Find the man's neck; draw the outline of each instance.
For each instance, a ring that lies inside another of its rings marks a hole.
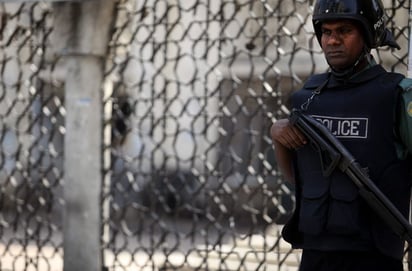
[[[376,62],[371,54],[367,53],[365,53],[354,65],[347,69],[342,71],[337,71],[332,69],[332,74],[337,81],[341,81],[345,82],[349,80],[361,72],[377,64],[376,63]]]

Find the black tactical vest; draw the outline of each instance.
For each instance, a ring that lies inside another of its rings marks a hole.
[[[406,217],[409,211],[410,181],[408,161],[398,159],[395,147],[394,122],[394,115],[399,83],[403,78],[401,74],[389,73],[377,64],[344,84],[339,84],[331,77],[327,85],[313,100],[308,107],[307,112],[328,127],[332,132],[348,149],[382,191]],[[291,242],[295,247],[324,250],[368,250],[379,249],[382,253],[397,258],[403,258],[403,241],[391,231],[360,197],[357,188],[347,176],[337,170],[326,178],[322,175],[319,156],[309,144],[296,152],[295,166],[297,181],[297,207],[295,211],[295,225],[287,225],[285,229],[285,239]],[[303,89],[294,93],[291,100],[293,107],[298,108],[308,100],[314,90],[328,78],[330,74],[323,74],[310,77]]]

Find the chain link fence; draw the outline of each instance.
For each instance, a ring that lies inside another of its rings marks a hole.
[[[45,79],[55,60],[48,49],[50,34],[52,30],[52,18],[48,5],[40,3],[30,4],[12,4],[0,3],[0,64],[1,68],[0,85],[0,270],[62,270],[62,238],[60,233],[63,226],[61,222],[63,205],[63,153],[64,119],[65,112],[62,92],[58,85]]]
[[[300,255],[281,239],[280,230],[294,207],[293,187],[284,181],[277,168],[268,132],[272,121],[288,114],[288,93],[299,88],[311,73],[325,71],[327,67],[312,31],[311,19],[312,1],[248,0],[117,0],[111,37],[106,58],[104,86],[102,90],[103,116],[103,171],[101,203],[103,222],[95,227],[102,230],[102,250],[105,267],[109,270],[297,270]],[[50,37],[54,31],[52,3],[47,2],[0,3],[0,188],[0,270],[63,270],[64,160],[65,113],[63,69]],[[383,49],[375,53],[377,60],[390,70],[406,73],[408,38],[408,1],[385,1],[390,17],[390,25],[402,50]]]

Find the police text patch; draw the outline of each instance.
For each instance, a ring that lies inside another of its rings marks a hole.
[[[348,117],[342,118],[337,117],[321,116],[313,115],[314,118],[325,125],[332,133],[334,135],[339,138],[367,138],[368,124],[368,118],[346,118]]]

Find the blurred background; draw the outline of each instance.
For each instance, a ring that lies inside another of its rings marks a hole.
[[[0,1],[0,270],[66,271],[71,270],[150,271],[165,270],[240,270],[297,270],[300,255],[281,239],[280,230],[294,208],[293,187],[285,182],[277,167],[269,135],[271,122],[288,115],[288,97],[313,73],[326,71],[327,67],[312,29],[311,17],[313,1],[297,0],[156,0]],[[402,50],[382,49],[373,52],[378,62],[389,70],[407,74],[409,23],[409,1],[385,0],[384,4],[390,17],[389,25]]]

